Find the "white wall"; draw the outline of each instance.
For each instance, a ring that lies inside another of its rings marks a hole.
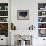
[[[38,3],[46,3],[46,0],[11,0],[11,22],[14,23],[15,26],[15,25],[17,30],[16,30],[17,32],[21,32],[19,30],[23,30],[24,32],[26,30],[29,28],[29,26],[31,26],[32,24],[35,26],[35,32],[36,32],[36,34],[33,33],[34,34],[34,36],[38,36],[38,30],[37,30],[37,27],[38,27],[38,18],[37,18],[38,17]],[[17,20],[17,10],[29,10],[29,20]],[[43,41],[41,40],[42,38],[38,38],[36,37],[36,38],[35,37],[33,38],[33,44],[34,46],[41,46],[39,45],[41,43],[43,44]],[[36,39],[38,39],[36,40]],[[38,43],[39,43],[39,44]]]
[[[13,0],[15,1],[12,0],[11,3],[11,16],[12,14],[11,21],[12,19],[11,23],[12,21],[16,26],[17,30],[26,30],[30,27],[29,26],[33,25],[31,24],[35,25],[36,28],[35,22],[36,24],[37,22],[37,2],[29,0],[24,0],[26,1],[22,0],[24,1],[20,0]],[[17,10],[29,10],[29,20],[17,20]],[[35,5],[32,5],[33,4]],[[36,18],[36,19],[35,20],[35,18]]]
[[[15,24],[17,30],[26,30],[30,27],[28,26],[34,25],[35,27],[35,29],[37,29],[37,25],[38,21],[37,17],[38,13],[38,3],[42,2],[41,3],[43,2],[44,4],[46,0],[11,0],[11,22]],[[17,20],[17,10],[29,10],[29,20]]]

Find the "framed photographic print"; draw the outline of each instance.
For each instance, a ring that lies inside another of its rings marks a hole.
[[[17,10],[17,20],[29,20],[29,10]]]

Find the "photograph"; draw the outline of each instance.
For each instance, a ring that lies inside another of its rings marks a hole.
[[[17,10],[17,20],[29,20],[29,10]]]

